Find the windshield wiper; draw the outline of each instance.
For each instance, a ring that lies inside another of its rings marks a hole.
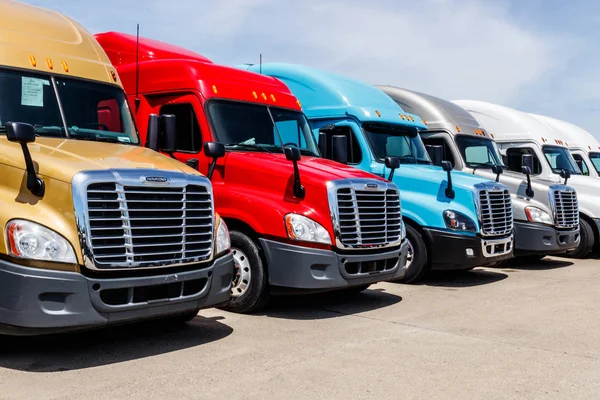
[[[471,162],[467,162],[468,167],[473,168],[473,173],[475,173],[476,169],[481,168],[488,167],[490,168],[496,165],[498,165],[497,164],[490,161],[485,163]]]
[[[261,145],[256,144],[242,143],[231,143],[224,146],[229,147],[242,147],[256,149],[265,152],[272,153],[274,152]]]
[[[84,136],[71,136],[71,139],[79,140],[92,141],[105,142],[112,143],[127,144],[127,143],[119,141],[117,138],[107,137]]]

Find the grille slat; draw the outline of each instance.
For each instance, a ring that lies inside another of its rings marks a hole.
[[[499,190],[485,189],[479,191],[478,197],[481,223],[481,234],[484,236],[492,236],[505,235],[511,233],[513,229],[513,214],[511,197],[508,190]]]
[[[555,223],[557,228],[572,229],[579,227],[579,212],[577,195],[575,191],[564,188],[565,189],[553,189],[551,194],[553,201],[553,209],[555,217]]]
[[[336,194],[339,225],[340,225],[340,240],[343,246],[360,247],[383,246],[400,241],[401,229],[401,213],[399,192],[395,189],[361,190],[350,187],[338,188]]]
[[[99,268],[137,267],[198,261],[209,258],[212,252],[213,236],[213,222],[212,195],[208,186],[192,184],[182,187],[162,187],[124,186],[117,183],[103,183],[91,183],[87,189],[88,216],[91,250],[94,261]]]

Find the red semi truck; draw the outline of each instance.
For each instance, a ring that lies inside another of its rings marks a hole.
[[[404,228],[401,218],[399,191],[393,183],[357,169],[319,157],[319,150],[299,102],[282,82],[273,78],[215,64],[203,56],[181,48],[152,40],[109,31],[95,36],[117,69],[134,112],[140,132],[147,132],[150,114],[175,115],[177,134],[176,143],[163,143],[159,149],[207,174],[212,180],[217,211],[229,226],[236,268],[228,310],[248,313],[263,306],[270,294],[323,291],[341,289],[359,291],[378,281],[394,280],[403,277],[407,250]]]

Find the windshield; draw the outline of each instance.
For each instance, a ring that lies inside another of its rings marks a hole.
[[[0,70],[0,134],[5,133],[5,124],[10,121],[27,123],[33,125],[38,136],[135,144],[139,141],[123,91],[117,87],[102,84],[27,73],[18,71]],[[59,99],[63,114],[59,105]]]
[[[599,174],[600,174],[600,153],[596,152],[590,152],[589,155],[589,157],[594,167]]]
[[[374,153],[377,158],[382,160],[387,156],[398,157],[402,163],[416,163],[431,164],[431,161],[423,143],[416,130],[404,126],[384,123],[367,122],[363,124],[363,129]]]
[[[493,140],[485,138],[462,135],[456,136],[456,141],[463,159],[467,167],[472,168],[490,168],[495,165],[503,165],[502,160],[499,154],[496,144]]]
[[[256,104],[217,100],[212,100],[208,106],[208,113],[217,139],[226,146],[227,150],[240,151],[260,151],[278,153],[283,153],[282,146],[289,145],[298,147],[302,154],[318,156],[318,150],[309,125],[303,113],[296,111]]]
[[[569,171],[572,174],[582,175],[580,170],[568,149],[562,147],[554,146],[543,146],[543,152],[551,168],[554,173],[559,174],[563,170]]]

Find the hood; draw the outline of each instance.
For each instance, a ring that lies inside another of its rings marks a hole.
[[[287,160],[283,154],[277,154],[257,152],[236,152],[227,152],[225,157],[226,181],[230,181],[241,179],[243,184],[250,182],[258,182],[264,187],[280,193],[286,190],[293,178],[294,170],[292,162]],[[299,171],[302,185],[308,188],[312,186],[323,188],[328,181],[351,178],[373,179],[384,182],[382,178],[356,168],[318,157],[303,156],[298,163]]]
[[[411,164],[402,164],[395,174],[399,174],[405,178],[425,182],[432,184],[436,187],[440,187],[442,183],[444,188],[446,187],[447,173],[440,167],[431,165]],[[489,182],[491,180],[479,176],[459,171],[453,170],[451,172],[453,186],[455,190],[458,189],[463,189],[472,192],[474,185],[485,182]]]
[[[156,169],[181,172],[198,175],[198,172],[175,160],[154,151],[139,146],[58,138],[44,138],[40,137],[33,143],[27,144],[36,168],[40,175],[70,183],[74,175],[81,171],[92,170],[137,168]],[[23,154],[19,144],[10,142],[4,137],[0,137],[0,163],[8,165],[25,170],[25,164]]]

